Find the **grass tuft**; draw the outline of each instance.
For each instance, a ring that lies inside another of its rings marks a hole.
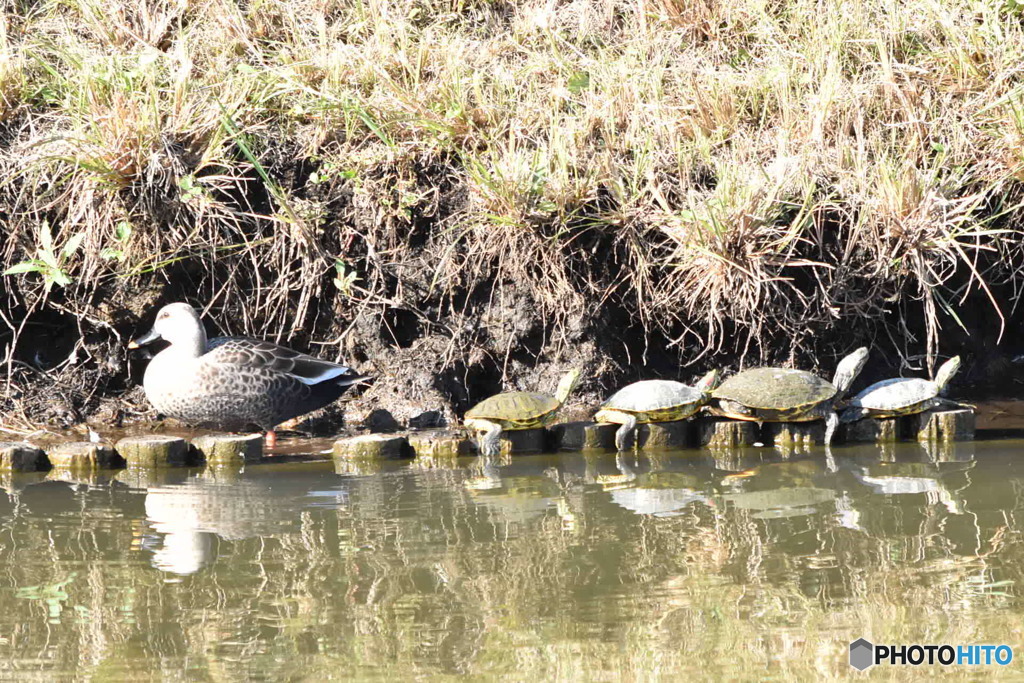
[[[930,2],[712,2],[399,0],[395,2],[172,0],[40,0],[27,8],[11,0],[0,17],[0,200],[9,236],[0,252],[3,284],[8,369],[17,356],[18,319],[60,309],[116,327],[118,306],[138,316],[148,299],[190,297],[226,314],[231,332],[292,336],[295,329],[339,341],[366,315],[383,322],[402,309],[451,341],[445,364],[463,355],[507,369],[509,355],[556,353],[618,320],[623,346],[639,334],[664,341],[684,364],[707,354],[737,354],[752,361],[814,353],[816,341],[856,329],[864,337],[888,335],[901,356],[934,358],[973,302],[982,302],[1001,329],[1019,317],[1024,116],[1018,73],[1024,33],[1016,4]],[[44,224],[58,246],[82,235],[80,248],[59,265],[66,282],[32,270]],[[488,316],[518,308],[535,316],[511,337],[488,328]]]

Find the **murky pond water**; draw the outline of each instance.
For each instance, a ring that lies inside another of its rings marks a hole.
[[[423,469],[403,462],[376,471],[336,470],[332,462],[251,466],[244,471],[174,471],[159,475],[120,474],[77,483],[15,476],[0,501],[0,678],[48,680],[70,676],[103,680],[321,680],[329,678],[429,678],[469,674],[518,680],[705,677],[788,679],[848,675],[848,643],[860,636],[889,643],[1008,643],[1024,659],[1024,606],[1020,597],[1024,571],[1024,442],[994,441],[963,444],[934,453],[917,446],[837,448],[834,472],[819,454],[786,459],[768,448],[716,459],[708,451],[617,458],[613,455],[522,457],[485,469],[472,458],[447,468]],[[979,670],[953,667],[953,676],[978,676]],[[1000,673],[1021,675],[1017,659]]]

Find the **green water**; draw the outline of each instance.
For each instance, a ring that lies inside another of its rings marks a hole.
[[[644,680],[701,677],[792,680],[848,675],[847,644],[861,635],[875,642],[1008,643],[1016,649],[1013,665],[984,673],[1021,676],[1024,484],[1020,441],[968,443],[931,454],[919,446],[836,448],[833,471],[819,453],[788,459],[767,448],[718,459],[699,451],[619,459],[613,455],[521,457],[483,470],[474,458],[431,469],[396,462],[376,471],[321,462],[251,466],[242,471],[175,471],[158,475],[117,473],[70,481],[21,476],[6,479],[0,508],[0,678],[23,680],[283,680],[457,678]],[[908,678],[913,672],[874,669],[875,674]],[[978,677],[982,671],[960,668],[953,677]]]

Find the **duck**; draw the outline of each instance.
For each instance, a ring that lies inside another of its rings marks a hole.
[[[347,366],[304,354],[272,342],[243,337],[222,337],[208,338],[197,311],[189,303],[177,302],[161,307],[151,330],[128,344],[128,348],[137,349],[161,339],[171,344],[151,359],[144,373],[143,386],[147,399],[159,413],[194,426],[231,431],[245,431],[254,427],[266,433],[267,446],[276,445],[276,429],[281,423],[325,406],[336,400],[350,387],[371,379]]]

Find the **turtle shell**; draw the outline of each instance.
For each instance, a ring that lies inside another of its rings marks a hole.
[[[527,392],[508,392],[491,396],[472,407],[464,416],[468,419],[479,419],[502,420],[517,422],[532,422],[541,420],[558,409],[561,404],[555,397],[547,394]]]
[[[703,395],[700,390],[676,381],[664,380],[645,380],[628,385],[611,396],[601,407],[607,409],[613,409],[629,413],[639,413],[671,410],[678,407],[687,407],[702,399]]]
[[[887,411],[896,413],[911,412],[920,404],[937,396],[938,388],[934,382],[919,378],[895,378],[878,382],[871,385],[859,393],[850,400],[850,406],[859,407],[875,411]]]
[[[754,409],[785,411],[812,406],[833,398],[837,391],[832,383],[809,372],[794,369],[774,368],[756,368],[743,371],[729,378],[712,392],[712,397],[733,401]]]

